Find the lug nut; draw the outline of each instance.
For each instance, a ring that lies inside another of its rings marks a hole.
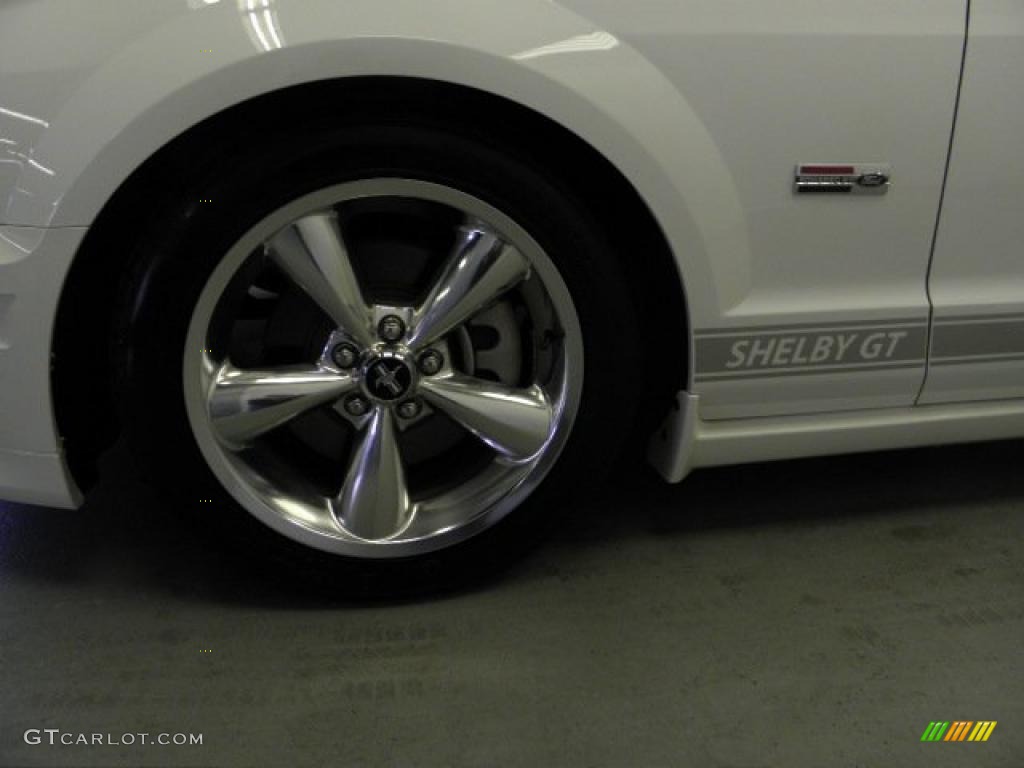
[[[381,319],[378,325],[378,334],[383,341],[390,342],[398,342],[405,334],[405,325],[402,319],[395,315],[388,315]]]
[[[357,395],[349,398],[344,405],[346,412],[353,416],[359,417],[364,415],[369,411],[370,407],[368,400],[363,397]]]
[[[433,376],[440,372],[444,365],[444,357],[440,352],[431,349],[426,351],[418,357],[418,367],[421,373],[428,376]]]
[[[422,412],[422,406],[417,400],[410,400],[402,403],[398,406],[398,413],[401,418],[408,420],[416,417]]]
[[[331,357],[334,363],[341,369],[346,370],[353,368],[358,363],[360,352],[354,345],[347,343],[341,343],[334,347],[331,352]]]

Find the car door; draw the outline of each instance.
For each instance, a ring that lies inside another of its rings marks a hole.
[[[1024,4],[1017,0],[973,0],[958,115],[929,283],[934,312],[928,375],[921,403],[935,403],[1024,397],[1024,84]]]

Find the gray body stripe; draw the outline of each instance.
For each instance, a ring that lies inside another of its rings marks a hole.
[[[946,358],[933,360],[931,364],[935,366],[947,366],[973,364],[989,364],[1008,363],[1024,361],[1024,352],[1019,353],[990,356],[975,356],[951,358]]]
[[[924,358],[912,361],[904,361],[838,366],[827,365],[808,367],[745,370],[740,372],[698,374],[695,378],[697,382],[710,381],[745,380],[749,379],[772,378],[808,375],[818,375],[872,372],[882,370],[905,369],[922,369],[925,363]]]
[[[936,318],[935,325],[954,325],[971,323],[988,322],[995,323],[1024,321],[1024,313],[1006,313],[997,315],[968,315],[953,317]]]
[[[928,321],[926,317],[883,321],[877,321],[801,323],[770,326],[727,327],[700,329],[694,332],[696,338],[711,336],[731,335],[740,334],[746,335],[772,333],[787,333],[796,331],[825,330],[832,331],[839,330],[917,326],[927,326]]]
[[[747,376],[787,371],[806,373],[828,368],[849,370],[886,364],[923,362],[926,357],[927,325],[916,323],[912,325],[852,326],[825,330],[789,332],[774,331],[751,334],[734,334],[699,337],[696,344],[697,378],[703,380],[709,375]]]
[[[888,321],[864,321],[857,323],[809,323],[741,328],[704,329],[696,332],[696,381],[703,382],[824,374],[869,372],[879,370],[918,368],[926,362],[938,366],[1024,361],[1024,312],[937,318],[931,331],[930,354],[926,356],[928,325],[925,319],[896,319]],[[833,342],[819,342],[831,350],[812,359],[810,353],[822,337],[831,337]],[[845,341],[855,336],[844,352],[838,352],[838,337]],[[893,339],[892,346],[878,359],[884,339]]]
[[[990,357],[998,355],[1024,353],[1024,319],[1002,321],[974,321],[955,325],[951,324],[937,325],[933,334],[931,354],[934,362],[947,358]]]

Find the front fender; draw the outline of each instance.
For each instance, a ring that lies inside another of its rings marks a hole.
[[[0,185],[4,223],[34,226],[88,226],[128,175],[163,145],[211,115],[259,95],[315,80],[372,75],[421,77],[467,86],[496,94],[530,108],[565,126],[603,154],[634,185],[662,228],[686,278],[689,309],[694,316],[716,317],[747,294],[750,284],[750,250],[739,195],[719,148],[685,98],[647,58],[607,29],[550,0],[453,0],[433,4],[425,14],[421,0],[240,0],[236,2],[137,0],[128,19],[107,4],[94,4],[84,17],[79,2],[65,0],[55,3],[26,3],[0,12],[6,45],[0,48],[0,71],[20,70],[22,76],[2,79],[20,118],[0,112],[0,126],[17,124],[18,153],[27,159],[14,182]],[[45,70],[49,99],[29,96]],[[18,37],[9,32],[16,24],[33,33]]]

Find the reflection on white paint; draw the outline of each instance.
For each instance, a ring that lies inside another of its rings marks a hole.
[[[589,34],[576,36],[559,42],[539,47],[515,54],[511,58],[515,60],[528,60],[552,55],[610,50],[620,45],[618,39],[609,33],[600,31]]]
[[[273,0],[238,0],[239,10],[245,20],[247,32],[250,38],[257,47],[264,51],[270,51],[284,47],[283,36],[281,32],[276,12],[272,8]]]
[[[50,176],[54,176],[56,172],[44,166],[25,154],[12,150],[8,150],[8,154],[18,158],[23,161],[28,163],[31,166]]]
[[[40,125],[48,128],[50,124],[46,121],[26,114],[0,107],[0,113],[21,120]]]
[[[33,159],[28,158],[28,163],[33,167],[50,176],[54,176],[55,174],[54,170],[44,166]]]
[[[4,241],[23,253],[27,254],[31,253],[31,249],[26,247],[12,239],[0,231],[0,240]]]

